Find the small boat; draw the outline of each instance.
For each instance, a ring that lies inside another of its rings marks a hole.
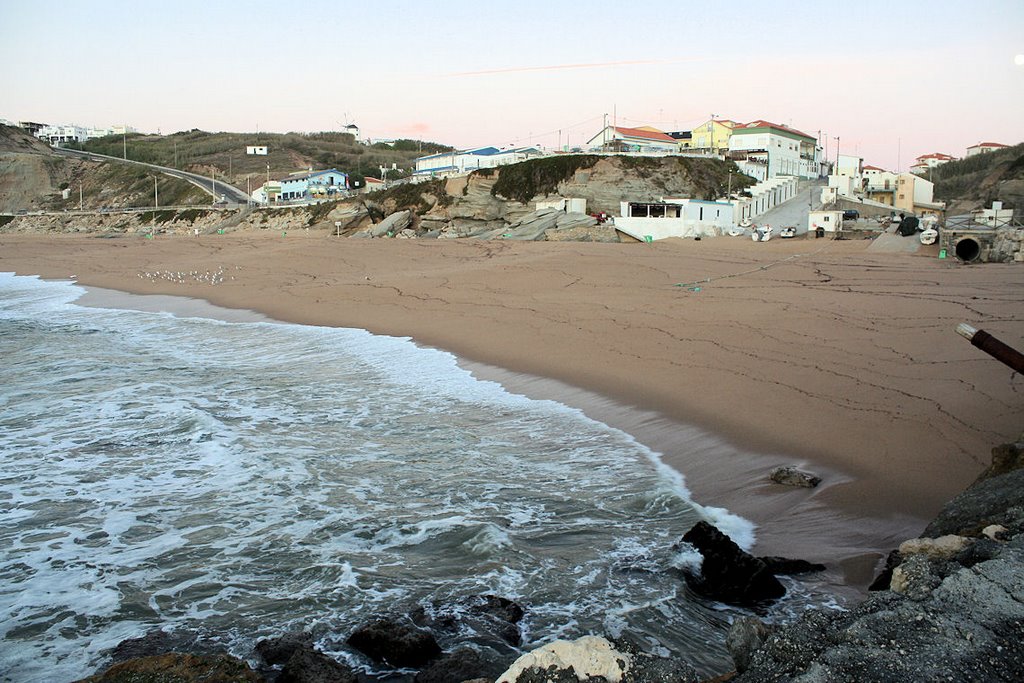
[[[740,227],[748,228],[752,226],[752,220],[749,218],[744,218],[740,223]]]
[[[780,229],[779,236],[781,238],[791,238],[795,237],[796,233],[796,227],[791,226],[787,226]]]
[[[936,242],[938,235],[938,231],[933,228],[927,228],[920,233],[919,236],[920,243],[924,245],[930,245]]]
[[[727,233],[729,236],[736,237],[741,236],[745,234],[746,230],[740,227],[733,227],[728,229]]]

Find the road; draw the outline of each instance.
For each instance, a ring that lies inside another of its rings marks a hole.
[[[758,225],[771,225],[773,229],[773,235],[777,237],[779,229],[789,226],[797,227],[797,235],[805,234],[808,229],[808,219],[810,210],[816,210],[821,207],[820,196],[822,183],[815,181],[800,189],[795,197],[775,207],[755,218],[754,223]]]
[[[219,200],[223,194],[228,203],[237,204],[249,204],[250,198],[245,192],[224,182],[200,175],[177,169],[91,152],[54,147],[55,153],[101,161],[107,161],[139,165],[163,174],[190,182],[211,195],[214,201]]]

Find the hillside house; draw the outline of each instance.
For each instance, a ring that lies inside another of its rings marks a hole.
[[[642,152],[667,153],[673,153],[679,151],[679,142],[668,134],[650,127],[636,128],[630,128],[615,126],[607,126],[585,143],[593,151]]]
[[[489,146],[464,150],[457,150],[424,156],[416,159],[413,177],[427,178],[466,174],[479,169],[492,168],[520,162],[543,155],[542,151],[536,147],[522,147],[503,149]]]
[[[864,169],[862,187],[865,199],[894,206],[898,174],[874,166],[866,165]]]
[[[894,201],[894,206],[897,210],[918,215],[939,214],[945,210],[945,202],[935,202],[933,196],[934,184],[927,180],[912,173],[903,173],[898,176]]]
[[[712,118],[691,129],[691,147],[696,150],[715,155],[728,153],[730,147],[730,139],[738,122],[727,119],[720,119]]]
[[[732,129],[728,142],[729,158],[738,163],[743,162],[763,165],[766,169],[763,177],[768,178],[785,175],[806,178],[818,178],[820,174],[820,153],[816,138],[791,128],[761,120],[745,124],[737,125]]]
[[[967,148],[966,155],[968,157],[974,156],[979,154],[992,152],[1001,149],[1007,148],[1008,145],[992,142],[982,142]]]
[[[922,155],[916,158],[915,163],[911,168],[922,165],[929,169],[948,162],[956,160],[956,158],[950,155],[942,153],[929,153],[931,154]]]
[[[280,179],[280,201],[292,201],[332,197],[348,190],[348,175],[335,169],[295,173]]]

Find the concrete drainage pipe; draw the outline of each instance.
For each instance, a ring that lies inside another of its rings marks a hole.
[[[979,257],[981,252],[981,248],[979,244],[975,239],[968,237],[964,237],[957,242],[954,249],[956,257],[966,263],[975,262]]]

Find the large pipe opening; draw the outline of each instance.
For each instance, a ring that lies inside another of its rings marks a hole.
[[[961,260],[965,262],[972,262],[977,260],[980,256],[981,248],[978,242],[974,238],[966,237],[958,241],[955,246],[955,255]]]

